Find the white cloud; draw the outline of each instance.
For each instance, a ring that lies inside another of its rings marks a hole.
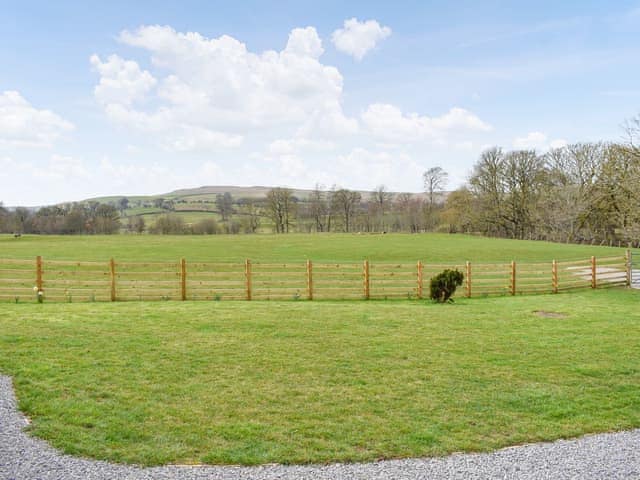
[[[348,180],[352,187],[363,189],[369,189],[378,184],[393,185],[399,185],[403,183],[403,179],[408,177],[417,179],[421,177],[424,168],[412,159],[411,155],[401,152],[390,153],[385,151],[372,151],[360,147],[352,149],[348,154],[338,156],[336,164],[332,166],[335,170],[339,178]]]
[[[0,157],[0,177],[8,177],[11,172],[12,174],[16,165],[15,161],[9,157]]]
[[[203,163],[201,167],[201,174],[203,179],[212,183],[210,184],[217,184],[221,183],[220,180],[223,174],[223,170],[221,166],[215,162],[209,161]]]
[[[454,147],[459,150],[466,151],[472,151],[474,147],[473,142],[469,141],[465,141],[454,144]]]
[[[168,168],[155,164],[149,166],[131,163],[114,163],[107,157],[103,157],[100,161],[97,171],[100,178],[108,178],[115,186],[120,187],[124,185],[146,184],[152,185],[164,177],[171,176]]]
[[[388,104],[372,104],[361,116],[363,123],[374,136],[390,141],[414,142],[426,139],[430,139],[438,143],[443,143],[444,139],[448,134],[472,131],[486,132],[491,131],[492,127],[470,111],[456,107],[452,108],[446,113],[438,117],[421,116],[416,113],[404,114],[398,107]]]
[[[554,140],[549,143],[549,147],[553,149],[565,147],[568,143],[567,140],[563,139],[557,139],[555,140]]]
[[[34,169],[33,173],[36,177],[61,180],[68,180],[72,178],[89,179],[91,176],[85,165],[83,160],[69,156],[65,156],[57,154],[53,154],[50,159],[47,165],[40,167]]]
[[[247,50],[245,44],[227,35],[210,39],[194,32],[180,33],[167,26],[144,26],[132,32],[123,31],[118,39],[125,44],[146,50],[151,56],[151,63],[166,75],[157,78],[140,68],[136,62],[113,55],[104,63],[95,55],[90,58],[101,78],[94,94],[113,122],[133,129],[157,135],[160,143],[169,149],[183,151],[239,147],[251,132],[288,129],[302,136],[326,137],[357,131],[357,120],[345,117],[342,108],[343,77],[336,68],[322,64],[319,59],[323,52],[322,42],[314,27],[292,29],[284,50],[254,53]],[[148,101],[135,103],[146,97]]]
[[[184,127],[181,135],[171,138],[162,144],[169,150],[181,151],[212,150],[218,147],[232,148],[241,145],[244,138],[240,135],[232,135],[195,126]]]
[[[285,51],[287,53],[317,59],[324,53],[322,42],[317,33],[314,27],[309,26],[305,28],[296,28],[291,31]]]
[[[49,110],[40,110],[34,107],[16,91],[4,91],[0,96],[0,146],[4,145],[16,147],[51,147],[53,143],[66,133],[74,129],[73,124]]]
[[[547,141],[547,135],[543,133],[538,131],[530,132],[525,136],[523,137],[517,137],[514,139],[512,144],[514,148],[521,149],[529,149],[542,148],[546,145]]]
[[[100,75],[100,82],[94,89],[94,93],[97,100],[104,105],[115,104],[131,105],[135,100],[139,100],[145,97],[148,92],[156,85],[157,81],[147,70],[142,71],[136,61],[124,60],[115,54],[108,57],[107,61],[102,62],[99,56],[94,54],[90,58],[90,62],[94,68]]]
[[[332,41],[337,49],[342,52],[352,56],[359,61],[382,40],[390,36],[392,32],[390,28],[386,26],[382,26],[375,20],[369,20],[361,22],[356,18],[352,18],[344,21],[343,28],[335,30],[332,35]]]
[[[513,140],[512,146],[517,149],[528,149],[547,150],[550,148],[560,148],[567,145],[567,141],[563,139],[548,140],[548,134],[538,131],[533,131],[522,137],[518,137]]]

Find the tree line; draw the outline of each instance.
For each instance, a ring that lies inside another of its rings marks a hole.
[[[59,206],[46,206],[36,210],[20,207],[10,211],[0,204],[0,232],[20,234],[24,233],[43,234],[114,234],[120,231],[121,225],[117,208],[112,205],[96,202],[89,202],[85,203],[77,203]]]
[[[640,150],[633,144],[595,142],[574,144],[551,150],[544,154],[538,154],[533,150],[504,151],[498,147],[484,151],[475,166],[467,184],[449,195],[441,217],[450,232],[476,232],[491,236],[524,239],[528,238],[564,242],[619,244],[637,244],[640,237]]]
[[[384,184],[369,192],[354,191],[336,186],[326,189],[319,185],[299,199],[290,188],[274,187],[263,198],[234,198],[230,193],[218,194],[214,200],[197,200],[208,204],[198,211],[218,214],[188,224],[178,212],[177,205],[186,200],[156,198],[137,207],[153,207],[164,212],[150,225],[139,215],[126,216],[130,201],[125,197],[111,203],[87,202],[40,208],[35,211],[19,207],[11,211],[0,206],[0,232],[59,234],[109,234],[118,232],[169,234],[248,234],[270,231],[280,234],[295,232],[430,232],[469,233],[517,239],[539,239],[564,242],[638,244],[640,235],[640,116],[626,124],[626,142],[600,142],[578,143],[540,153],[535,150],[504,150],[497,146],[485,150],[476,161],[465,184],[454,191],[446,193],[448,173],[438,166],[427,169],[422,176],[423,191],[418,194],[390,192]]]

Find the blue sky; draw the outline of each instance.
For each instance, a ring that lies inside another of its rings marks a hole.
[[[69,2],[0,2],[0,200],[9,205],[31,205],[80,199],[96,195],[161,193],[176,188],[214,184],[312,186],[317,183],[367,189],[382,183],[397,191],[420,191],[422,170],[438,165],[450,171],[452,188],[462,184],[481,151],[489,145],[544,150],[569,142],[622,139],[624,120],[640,113],[640,1],[600,2],[348,2]]]

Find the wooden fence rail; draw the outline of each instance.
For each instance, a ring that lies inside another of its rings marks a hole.
[[[362,263],[325,263],[308,261],[296,263],[260,263],[248,259],[243,263],[188,262],[183,258],[175,262],[119,262],[114,259],[104,262],[46,260],[40,256],[34,260],[0,259],[0,301],[34,301],[40,291],[46,301],[205,300],[362,299],[412,298],[420,299],[428,296],[428,280],[446,268],[457,268],[465,274],[465,281],[456,294],[464,297],[495,295],[514,295],[528,293],[553,293],[582,288],[601,288],[619,285],[630,285],[635,281],[631,251],[624,256],[605,257],[563,262],[558,261],[530,263],[517,262],[487,264],[466,262],[458,264],[435,264],[422,260],[412,263],[379,263],[366,260]]]

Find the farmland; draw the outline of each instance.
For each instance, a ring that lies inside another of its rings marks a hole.
[[[20,407],[32,420],[31,432],[66,452],[96,458],[149,465],[171,463],[245,464],[356,461],[486,450],[517,444],[640,426],[640,347],[636,340],[640,334],[639,292],[618,289],[529,297],[525,296],[458,300],[454,305],[436,305],[423,302],[143,302],[3,305],[0,314],[0,372],[13,376]]]
[[[367,259],[373,262],[414,262],[421,258],[424,262],[441,263],[470,261],[477,262],[507,262],[513,260],[525,262],[586,259],[592,255],[601,256],[624,255],[624,248],[565,244],[547,242],[497,239],[466,235],[432,234],[314,234],[290,234],[281,235],[158,236],[154,235],[80,236],[24,236],[18,239],[8,235],[0,236],[0,258],[31,259],[38,255],[51,260],[106,261],[110,258],[129,261],[176,261],[182,257],[195,261],[240,262],[247,258],[258,261],[301,262],[308,259],[325,262],[349,262]]]
[[[31,298],[1,304],[0,318],[0,372],[13,377],[20,407],[32,420],[31,432],[68,453],[115,461],[151,465],[171,463],[241,464],[356,461],[444,454],[459,451],[485,451],[509,445],[640,426],[640,370],[638,291],[616,288],[551,295],[458,299],[449,306],[411,299],[382,301],[158,302],[86,302],[38,304]],[[39,254],[46,260],[175,262],[180,258],[208,262],[243,262],[246,257],[265,262],[362,262],[452,262],[539,262],[622,256],[625,249],[437,234],[410,235],[292,234],[276,235],[157,236],[152,235],[0,237],[0,258],[31,260]]]

